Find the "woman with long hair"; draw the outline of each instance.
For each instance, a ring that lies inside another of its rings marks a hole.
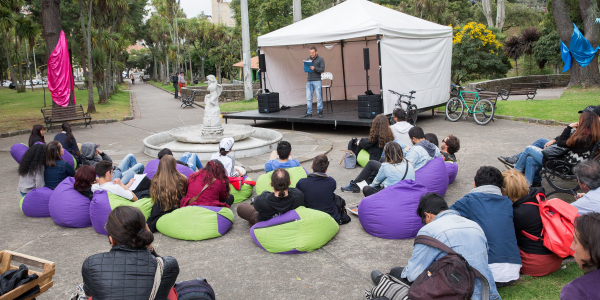
[[[45,132],[45,128],[41,125],[34,125],[31,132],[29,139],[28,146],[31,147],[37,142],[45,143],[45,137],[44,139]]]
[[[355,144],[351,142],[348,146],[348,150],[352,150],[356,156],[363,149],[367,151],[370,156],[370,160],[379,160],[382,156],[384,146],[389,142],[394,141],[394,136],[389,126],[390,126],[388,119],[383,114],[379,114],[374,118],[370,131],[369,138],[363,138],[359,140]]]
[[[544,246],[542,240],[534,238],[542,236],[543,225],[538,206],[532,205],[532,203],[537,204],[537,194],[545,195],[545,191],[543,187],[537,188],[529,187],[523,174],[513,169],[502,172],[503,179],[502,194],[508,196],[513,203],[513,219],[516,237],[522,263],[520,273],[533,276],[544,276],[558,270],[562,263],[562,258],[558,256]]]
[[[384,188],[391,186],[403,180],[410,179],[415,180],[415,170],[411,162],[404,158],[402,149],[398,143],[393,142],[388,144],[384,148],[385,162],[383,163],[374,160],[369,162],[367,165],[371,164],[370,169],[374,171],[370,174],[376,173],[375,177],[369,185],[363,188],[363,195],[366,197],[374,194],[380,191]],[[363,180],[355,181],[362,178],[357,178],[354,182],[359,182]],[[363,170],[367,170],[367,166]]]
[[[160,257],[154,250],[152,246],[154,239],[153,233],[149,231],[143,214],[138,208],[130,206],[119,206],[112,210],[108,217],[105,227],[108,235],[108,241],[111,247],[109,252],[98,253],[87,258],[82,265],[83,287],[85,294],[96,299],[117,299],[148,300],[153,290],[157,268],[162,267],[162,275],[154,299],[166,299],[175,283],[179,272],[178,262],[172,257]]]
[[[44,176],[46,157],[46,145],[41,144],[31,146],[22,157],[19,167],[18,172],[20,176],[18,190],[23,197],[30,191],[35,188],[42,188],[45,184],[45,180]]]
[[[225,170],[221,162],[217,160],[213,160],[208,162],[204,168],[190,175],[188,182],[188,188],[186,196],[180,201],[180,207],[192,205],[216,206],[221,207],[230,207],[234,200],[233,195],[229,194],[230,190],[229,180]]]
[[[66,178],[70,176],[74,176],[75,172],[74,168],[68,163],[61,158],[64,153],[64,151],[61,145],[58,141],[53,141],[48,143],[46,151],[45,178],[45,183],[47,187],[53,190],[57,187],[56,186]]]
[[[160,217],[171,212],[179,207],[181,199],[186,195],[188,186],[188,180],[186,176],[177,171],[175,158],[170,155],[164,155],[160,160],[157,170],[151,181],[150,190],[150,195],[152,199],[153,206],[149,217],[147,221],[149,228],[152,232],[157,232],[156,223]]]
[[[96,172],[94,167],[90,166],[82,166],[76,171],[74,179],[75,179],[74,189],[84,196],[92,200],[93,196],[93,191],[90,189],[96,180]]]
[[[61,124],[62,131],[54,136],[54,141],[59,141],[64,149],[68,152],[72,154],[78,160],[81,154],[76,140],[72,132],[71,126],[67,121]]]
[[[573,166],[582,161],[587,160],[590,156],[594,145],[600,138],[600,123],[599,116],[592,112],[588,111],[584,111],[580,116],[579,122],[573,123],[567,126],[561,135],[556,141],[556,145],[568,149],[565,160]],[[544,159],[541,148],[534,146],[528,146],[520,156],[514,167],[517,170],[525,174],[528,184],[534,187],[541,187],[541,182],[534,181],[534,177],[539,177],[539,173],[542,168]],[[573,129],[575,130],[572,134]]]

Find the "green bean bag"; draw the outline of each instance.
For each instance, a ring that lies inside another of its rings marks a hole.
[[[357,162],[363,169],[370,159],[370,155],[366,150],[362,149],[359,153],[357,157]]]
[[[250,233],[255,243],[264,250],[271,253],[282,254],[296,254],[310,252],[320,248],[332,239],[337,233],[339,229],[339,225],[329,214],[301,206],[269,220],[257,223],[250,229]]]
[[[177,209],[170,213],[160,217],[156,225],[158,231],[166,235],[176,239],[197,241],[219,237],[228,232],[234,221],[234,216],[231,209],[224,207],[202,206],[188,206]]]
[[[261,175],[258,179],[256,185],[256,194],[259,195],[263,193],[261,192],[267,191],[272,192],[271,182],[271,178],[273,171],[269,172],[269,173]],[[286,170],[290,175],[291,183],[290,187],[294,188],[299,180],[307,177],[306,171],[300,166],[299,167],[287,168]]]
[[[254,187],[248,184],[243,184],[240,190],[235,189],[233,185],[231,183],[230,185],[230,194],[234,196],[234,203],[238,203],[244,201],[249,198],[252,194],[253,190]],[[243,180],[249,181],[253,181],[252,180],[251,178],[246,176],[247,177]]]
[[[144,215],[146,219],[149,217],[152,209],[152,198],[144,198],[133,202],[121,197],[106,191],[96,191],[90,204],[90,208],[89,212],[93,227],[98,233],[106,235],[107,233],[104,227],[111,211],[119,206],[126,205],[136,207],[140,209]]]

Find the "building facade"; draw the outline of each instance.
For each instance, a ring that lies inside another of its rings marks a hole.
[[[212,23],[216,24],[220,23],[230,27],[234,27],[235,25],[234,11],[230,6],[231,0],[211,0],[212,12],[211,18]]]

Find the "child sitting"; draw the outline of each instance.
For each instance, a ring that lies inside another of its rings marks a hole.
[[[228,138],[224,138],[220,141],[219,148],[219,152],[212,155],[210,160],[217,160],[221,162],[224,167],[228,177],[236,177],[243,176],[247,173],[243,166],[235,166],[235,159],[229,155],[235,142],[233,138],[229,137]]]
[[[291,144],[286,141],[280,141],[277,146],[277,150],[271,153],[270,159],[265,165],[264,169],[267,173],[272,171],[278,168],[282,168],[284,169],[289,168],[301,166],[300,165],[299,161],[292,158],[291,153]]]

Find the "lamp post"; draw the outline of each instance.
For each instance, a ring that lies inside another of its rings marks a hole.
[[[253,98],[253,89],[252,85],[251,64],[250,41],[249,29],[248,8],[248,4],[247,0],[241,0],[240,3],[241,10],[242,28],[243,59],[243,75],[245,96],[245,100],[249,100]]]

